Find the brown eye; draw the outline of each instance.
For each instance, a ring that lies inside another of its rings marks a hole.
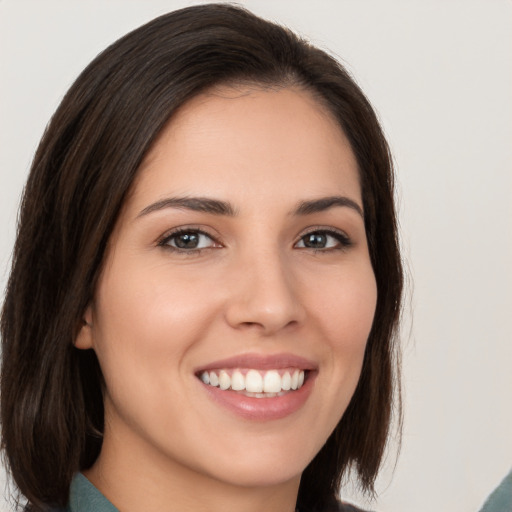
[[[189,251],[205,249],[215,246],[214,240],[207,234],[198,230],[182,230],[184,231],[175,232],[164,238],[159,245],[171,249],[183,251]]]
[[[178,235],[173,238],[174,243],[177,248],[184,249],[194,249],[198,247],[200,239],[199,233],[190,233],[183,233]]]
[[[327,235],[323,233],[311,233],[302,238],[305,247],[318,249],[326,247],[328,240]]]

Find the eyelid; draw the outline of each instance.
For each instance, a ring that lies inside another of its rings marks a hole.
[[[178,226],[167,231],[157,239],[156,244],[158,246],[170,250],[185,253],[192,253],[202,251],[204,250],[222,246],[221,242],[219,242],[218,237],[209,232],[203,228],[196,225],[187,225],[183,226]],[[172,238],[185,233],[195,233],[203,235],[211,239],[213,243],[212,247],[192,249],[182,249],[169,245],[168,243]]]
[[[335,227],[329,226],[317,225],[319,226],[313,226],[309,228],[302,232],[294,244],[294,247],[306,236],[313,233],[323,233],[332,236],[338,240],[341,246],[336,249],[344,249],[349,247],[353,245],[353,242],[350,236],[344,231]],[[337,248],[325,248],[323,249],[315,249],[318,251],[325,252]]]
[[[301,238],[306,235],[316,232],[322,232],[338,234],[346,238],[350,238],[347,233],[343,230],[332,226],[319,225],[315,225],[307,228],[298,238]]]

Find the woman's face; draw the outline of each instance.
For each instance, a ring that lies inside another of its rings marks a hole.
[[[223,88],[194,98],[173,117],[146,158],[112,236],[95,297],[85,313],[87,322],[77,338],[77,348],[94,348],[105,378],[105,438],[99,461],[114,471],[136,470],[214,479],[233,485],[270,485],[299,480],[301,472],[323,445],[347,407],[357,384],[378,295],[366,240],[357,165],[349,143],[337,124],[310,93],[296,89],[265,90]]]

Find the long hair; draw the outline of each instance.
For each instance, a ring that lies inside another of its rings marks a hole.
[[[302,474],[297,505],[309,508],[322,507],[336,498],[342,477],[354,468],[363,488],[371,493],[387,440],[398,381],[394,336],[400,312],[402,277],[394,203],[392,158],[374,110],[347,71],[334,59],[286,29],[255,16],[243,8],[222,4],[187,7],[160,17],[126,35],[97,56],[72,85],[49,124],[36,152],[21,205],[17,238],[1,318],[2,353],[1,394],[2,445],[12,477],[34,511],[66,503],[73,474],[92,465],[100,452],[104,420],[101,370],[93,351],[78,351],[73,345],[85,308],[92,299],[108,240],[143,159],[174,112],[191,98],[213,86],[243,83],[270,86],[294,86],[309,90],[331,111],[349,140],[358,163],[370,256],[377,282],[378,296],[373,326],[369,336],[359,383],[345,414],[325,444]]]

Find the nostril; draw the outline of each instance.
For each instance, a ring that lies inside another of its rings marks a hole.
[[[241,322],[237,327],[241,329],[254,330],[259,330],[263,333],[271,334],[279,330],[286,329],[298,325],[299,321],[293,320],[286,322],[273,322],[266,320],[268,321],[254,322],[247,321],[245,322]]]

